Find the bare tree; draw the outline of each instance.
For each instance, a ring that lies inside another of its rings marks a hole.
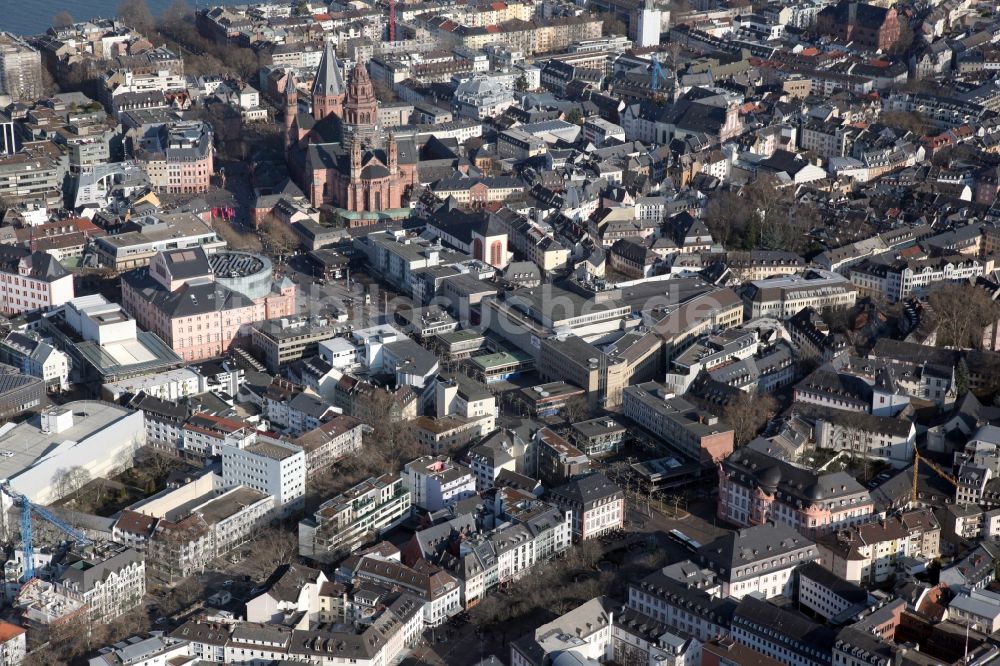
[[[965,348],[981,348],[984,328],[1000,319],[1000,309],[987,292],[970,284],[948,284],[936,289],[927,300],[939,323],[937,338],[937,345]]]
[[[213,223],[213,228],[220,238],[226,242],[231,249],[252,252],[262,252],[263,246],[260,237],[253,233],[241,230],[225,220],[218,220]]]
[[[902,55],[907,53],[914,43],[915,35],[908,21],[902,20],[900,26],[899,39],[889,48],[889,52],[896,55]]]
[[[67,11],[63,10],[56,13],[52,19],[52,26],[55,28],[63,28],[71,26],[75,23],[73,16]]]
[[[602,25],[602,34],[606,36],[623,35],[627,35],[627,26],[620,20],[611,13],[600,14],[603,22]]]
[[[879,121],[888,126],[922,135],[929,133],[930,128],[922,115],[918,112],[896,111],[883,111],[879,116]]]
[[[117,13],[118,17],[129,26],[145,36],[150,37],[155,27],[155,21],[151,12],[145,0],[123,0],[119,6]]]
[[[378,473],[391,469],[397,469],[404,463],[419,456],[421,452],[410,425],[398,417],[396,395],[381,388],[370,392],[359,400],[354,416],[373,428],[365,439],[363,456]]]
[[[163,27],[175,34],[194,18],[194,13],[190,5],[184,0],[174,0],[163,12],[161,16],[160,22]]]
[[[298,248],[301,243],[299,236],[291,227],[272,215],[268,215],[261,221],[260,228],[266,243],[271,251],[278,255],[285,255]]]
[[[255,78],[259,69],[259,62],[255,53],[249,49],[241,48],[236,48],[229,51],[225,62],[232,72],[245,81]]]
[[[767,423],[777,410],[776,401],[769,395],[752,395],[741,391],[724,409],[724,419],[734,428],[734,440],[737,447],[744,445],[755,437]]]
[[[292,563],[298,555],[298,543],[296,534],[285,529],[267,528],[254,540],[251,559],[247,564],[253,571],[253,575],[260,579],[265,578],[280,566]]]
[[[709,201],[704,213],[704,219],[714,240],[727,249],[740,249],[744,246],[743,238],[751,218],[749,209],[739,195],[732,191],[726,190],[714,194]],[[734,248],[733,242],[738,243]]]
[[[571,423],[575,423],[589,419],[593,413],[590,405],[584,396],[575,396],[566,401],[561,411],[564,418]]]
[[[196,579],[189,577],[180,582],[177,586],[173,587],[160,604],[160,610],[167,615],[172,615],[177,613],[186,609],[196,602],[200,600],[203,589]]]
[[[73,493],[88,483],[91,479],[89,472],[84,467],[77,466],[69,469],[64,468],[57,471],[53,478],[53,484],[59,497],[65,497]]]

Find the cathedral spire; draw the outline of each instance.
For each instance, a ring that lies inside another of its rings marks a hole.
[[[293,127],[298,109],[298,95],[293,71],[289,71],[286,76],[285,86],[283,90],[285,101],[284,122],[285,120],[285,136],[286,150],[290,148],[296,142],[293,136]]]
[[[336,57],[332,41],[327,40],[325,44],[325,48],[314,81],[312,92],[314,96],[332,96],[341,95],[345,92],[345,88],[339,63]]]
[[[343,114],[343,102],[346,91],[339,62],[336,57],[332,41],[326,41],[323,54],[315,77],[312,90],[313,104],[313,115],[316,120],[321,120],[332,114],[339,116]]]

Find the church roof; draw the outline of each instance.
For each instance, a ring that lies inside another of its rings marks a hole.
[[[381,164],[375,163],[374,162],[362,168],[361,175],[363,179],[371,180],[388,177],[390,175],[390,171],[386,167]]]
[[[348,147],[341,144],[311,144],[308,149],[307,161],[309,168],[314,170],[325,169],[336,169],[346,174],[350,172],[350,156]],[[399,165],[414,164],[418,162],[418,153],[414,139],[409,138],[396,140],[397,146],[397,161]],[[381,148],[363,150],[362,163],[367,164],[373,160],[382,165],[388,164],[388,157],[385,150]]]
[[[325,49],[316,74],[312,91],[313,96],[332,96],[344,94],[345,88],[340,67],[335,54],[332,42],[326,40]]]

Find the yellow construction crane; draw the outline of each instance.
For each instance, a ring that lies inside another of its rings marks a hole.
[[[912,493],[911,500],[915,503],[918,499],[918,489],[919,467],[921,461],[941,477],[953,485],[957,487],[957,482],[955,478],[943,470],[936,464],[920,455],[918,449],[914,446]]]

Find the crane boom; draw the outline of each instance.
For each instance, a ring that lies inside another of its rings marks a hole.
[[[24,560],[24,571],[22,577],[22,582],[28,582],[34,578],[33,544],[33,534],[32,511],[68,535],[79,546],[93,543],[87,536],[58,517],[45,508],[34,504],[25,496],[13,489],[9,483],[5,482],[0,485],[0,490],[21,507],[21,514],[20,527]]]
[[[925,464],[932,470],[952,485],[957,487],[957,482],[955,478],[946,472],[933,462],[920,455],[918,450],[914,446],[914,459],[911,501],[916,502],[918,498],[918,488],[919,466],[922,461]]]

